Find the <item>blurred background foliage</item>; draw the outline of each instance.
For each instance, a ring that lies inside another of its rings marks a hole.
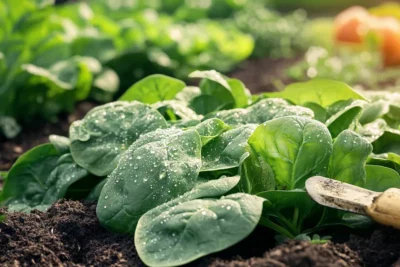
[[[231,71],[247,58],[286,58],[298,56],[307,51],[303,60],[287,72],[293,80],[303,80],[312,77],[332,76],[337,79],[352,82],[370,75],[369,71],[375,68],[379,62],[374,55],[349,52],[338,58],[338,50],[332,46],[332,18],[314,19],[318,15],[332,14],[354,4],[374,5],[372,1],[352,0],[325,1],[309,0],[301,1],[279,0],[117,0],[71,1],[37,0],[2,0],[0,4],[0,133],[9,138],[15,136],[20,129],[17,123],[27,123],[38,117],[55,121],[59,112],[71,112],[76,102],[90,98],[98,102],[107,102],[120,95],[137,80],[154,73],[161,73],[184,79],[194,70],[214,69],[224,73]]]

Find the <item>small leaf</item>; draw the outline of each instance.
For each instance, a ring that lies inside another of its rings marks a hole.
[[[251,135],[256,127],[256,125],[249,124],[244,126],[230,130],[221,134],[205,145],[202,149],[202,166],[201,171],[212,171],[228,169],[233,168],[239,166],[242,155],[246,152],[245,149],[248,139]]]
[[[147,77],[139,81],[133,85],[121,96],[119,100],[130,101],[136,100],[144,103],[151,104],[161,101],[167,100],[171,100],[181,91],[186,87],[185,83],[180,80],[174,78],[159,74],[155,74]]]

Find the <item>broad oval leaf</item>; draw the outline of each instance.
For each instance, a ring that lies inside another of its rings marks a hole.
[[[348,130],[346,130],[338,135],[333,144],[333,148],[328,169],[328,177],[348,183],[360,186],[364,186],[365,182],[365,166],[368,155],[372,152],[372,148],[371,144],[355,132]]]
[[[184,89],[186,85],[183,81],[164,75],[159,74],[155,74],[147,77],[137,82],[133,85],[121,96],[119,100],[130,101],[136,100],[144,103],[151,104],[161,101],[174,99],[177,94]]]
[[[241,193],[224,196],[220,199],[198,199],[180,203],[175,201],[174,205],[162,205],[148,212],[140,220],[135,235],[135,242],[136,248],[140,257],[145,264],[152,266],[175,266],[184,264],[192,261],[205,255],[222,250],[235,244],[243,239],[251,233],[257,225],[261,215],[263,199],[252,195]]]
[[[344,107],[338,112],[329,118],[325,123],[331,133],[332,137],[334,138],[340,134],[343,131],[350,128],[351,125],[355,123],[355,122],[360,116],[364,106],[366,102],[362,101],[355,101],[351,103],[351,104]]]
[[[118,232],[133,232],[140,217],[149,210],[191,190],[196,184],[201,165],[201,142],[199,134],[193,130],[184,131],[177,129],[168,129],[155,131],[143,136],[133,144],[123,155],[117,167],[108,178],[100,196],[97,208],[97,215],[101,223],[108,228]]]
[[[81,166],[97,176],[104,176],[110,174],[116,167],[121,154],[136,140],[143,134],[153,131],[160,128],[166,128],[167,124],[165,120],[159,112],[141,103],[135,101],[130,103],[126,102],[119,101],[93,108],[82,120],[73,122],[70,128],[70,134],[71,144],[70,149],[75,161]]]
[[[392,169],[383,166],[371,165],[366,165],[365,169],[366,171],[366,182],[364,188],[375,191],[382,192],[390,188],[400,188],[400,176],[398,172]]]
[[[323,174],[326,170],[332,148],[332,139],[328,130],[324,124],[314,120],[302,117],[288,116],[269,121],[257,127],[257,128],[249,139],[248,143],[257,156],[263,157],[266,162],[270,165],[274,172],[276,184],[279,189],[286,189],[303,188],[306,179],[314,175]]]
[[[62,156],[52,144],[45,144],[40,146],[36,147],[22,155],[13,166],[8,174],[7,179],[2,192],[1,199],[7,205],[23,205],[29,207],[35,207],[41,205],[50,205],[65,195],[69,186],[75,182],[89,175],[87,171],[76,164],[69,153]]]
[[[271,97],[280,97],[288,100],[296,104],[300,105],[304,104],[308,102],[312,102],[317,104],[325,108],[334,103],[341,100],[346,100],[350,99],[357,100],[365,100],[365,98],[346,84],[342,82],[338,81],[323,79],[316,79],[304,82],[293,83],[287,86],[283,91],[279,92],[265,93],[264,95]]]
[[[248,124],[225,132],[218,136],[208,143],[202,148],[202,166],[201,171],[212,171],[228,169],[238,167],[240,163],[240,159],[246,151],[245,148],[247,144],[247,141],[257,126],[252,124]]]

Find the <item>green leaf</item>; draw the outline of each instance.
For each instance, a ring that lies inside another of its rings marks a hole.
[[[355,132],[348,130],[344,130],[335,140],[333,146],[332,154],[329,162],[328,173],[328,177],[348,183],[364,187],[366,175],[365,170],[366,159],[372,151],[372,147],[371,144]]]
[[[182,265],[190,262],[205,255],[222,250],[235,244],[243,239],[253,231],[257,224],[261,215],[263,199],[258,197],[242,193],[237,193],[217,199],[210,199],[212,198],[192,200],[181,203],[179,202],[167,203],[154,209],[147,213],[140,219],[135,236],[135,240],[136,248],[140,257],[145,264],[152,266],[173,266]]]
[[[137,82],[133,85],[121,96],[119,100],[131,101],[135,100],[140,101],[144,103],[151,104],[161,101],[167,100],[171,100],[181,91],[186,87],[185,83],[180,80],[167,76],[159,74],[155,74],[147,77]]]
[[[261,157],[257,157],[250,147],[246,148],[251,152],[246,152],[242,157],[240,161],[239,171],[240,177],[240,182],[238,183],[238,187],[239,191],[246,193],[252,194],[256,194],[260,192],[271,190],[275,189],[275,183],[274,174],[271,168],[265,160]]]
[[[364,106],[363,112],[359,120],[361,124],[366,124],[372,122],[377,119],[389,112],[389,102],[388,102],[384,100],[377,100],[377,101],[369,103]]]
[[[312,102],[317,104],[325,108],[338,101],[351,99],[358,100],[366,100],[363,96],[358,93],[345,83],[337,81],[324,79],[315,79],[305,82],[293,83],[287,86],[283,91],[279,92],[266,93],[263,95],[270,97],[280,97],[288,100],[298,105],[302,105],[308,102]]]
[[[216,98],[212,95],[201,95],[192,99],[189,106],[191,108],[198,114],[206,115],[212,112],[227,108],[227,104],[226,103],[222,103]]]
[[[302,116],[306,117],[313,118],[313,112],[309,109],[303,107],[290,105],[286,100],[275,98],[269,99],[264,99],[245,109],[235,109],[220,111],[206,116],[206,118],[216,117],[222,120],[226,123],[233,126],[238,126],[248,124],[260,124],[275,118],[283,117],[293,115]]]
[[[398,154],[400,154],[400,131],[398,130],[391,130],[387,129],[383,134],[372,143],[374,153],[387,153],[392,152]]]
[[[199,134],[193,130],[184,131],[175,129],[158,130],[143,136],[133,144],[123,155],[117,167],[109,177],[101,193],[97,208],[97,215],[102,225],[114,231],[133,233],[140,217],[149,210],[181,195],[192,189],[196,184],[201,165],[201,142]]]
[[[365,102],[361,101],[355,101],[349,105],[345,107],[328,119],[325,123],[334,139],[337,136],[343,131],[350,128],[351,125],[354,125],[355,122],[361,114],[363,108],[362,108]]]
[[[180,101],[184,102],[188,104],[196,97],[200,96],[201,95],[201,91],[199,87],[191,86],[186,86],[184,89],[177,94],[176,95],[174,99]]]
[[[400,176],[398,172],[392,169],[386,167],[373,165],[366,165],[365,169],[366,171],[366,182],[364,188],[375,191],[382,192],[390,188],[400,188]]]
[[[357,134],[358,133],[362,136],[368,141],[372,143],[373,142],[381,136],[382,136],[387,128],[387,123],[382,119],[378,119],[374,121],[369,123],[362,126],[357,126],[356,131],[357,129]]]
[[[231,90],[233,96],[235,100],[235,107],[240,108],[247,107],[250,103],[249,99],[251,95],[249,91],[241,81],[237,79],[227,79],[227,81]]]
[[[122,153],[136,140],[143,134],[153,131],[160,128],[166,128],[167,124],[165,120],[159,112],[145,105],[135,101],[130,103],[121,101],[119,101],[93,108],[81,121],[76,121],[70,126],[71,152],[75,161],[81,166],[97,176],[104,176],[110,174],[116,167]]]
[[[20,133],[21,129],[21,128],[18,124],[14,118],[6,116],[1,116],[0,114],[0,133],[2,133],[6,138],[10,139],[15,137]]]
[[[222,121],[218,119],[209,119],[200,123],[193,127],[193,129],[197,131],[199,134],[201,138],[202,142],[202,146],[204,146],[212,140],[219,136],[222,133],[230,129],[231,128]]]
[[[200,88],[202,95],[193,99],[191,106],[198,107],[198,101],[200,101],[196,99],[206,96],[210,96],[206,99],[214,98],[213,105],[211,105],[207,108],[206,113],[199,112],[198,109],[194,109],[197,113],[204,114],[220,109],[227,109],[235,107],[235,99],[233,95],[229,84],[227,80],[223,75],[213,70],[208,71],[196,71],[191,73],[188,77],[195,78],[202,78],[200,84]]]
[[[6,205],[25,205],[31,207],[35,207],[39,205],[49,205],[53,203],[64,196],[71,184],[87,176],[88,172],[77,165],[73,160],[70,154],[61,155],[52,144],[45,144],[32,149],[21,156],[11,169],[9,173],[0,200],[5,201]]]
[[[324,108],[318,104],[311,102],[307,102],[303,104],[303,106],[312,110],[314,114],[314,119],[315,119],[323,123],[325,123],[329,116],[325,108]]]
[[[252,149],[258,157],[262,157],[271,167],[274,173],[277,187],[286,189],[303,188],[306,179],[314,175],[320,174],[324,175],[332,148],[332,140],[328,130],[323,124],[317,121],[306,118],[293,116],[289,116],[269,121],[259,126],[250,137],[248,142]]]
[[[212,171],[228,169],[240,166],[240,160],[243,154],[246,152],[245,148],[248,140],[251,135],[256,127],[256,125],[249,124],[244,126],[227,131],[218,136],[208,143],[202,148],[202,166],[201,171]]]
[[[199,115],[198,115],[183,102],[175,100],[171,100],[167,101],[161,101],[156,103],[152,105],[153,108],[158,110],[164,117],[165,119],[170,121],[185,120],[201,120],[203,116]]]
[[[387,167],[396,170],[399,174],[400,172],[400,155],[393,153],[385,153],[381,154],[374,154],[370,155],[370,158],[369,158],[367,163],[373,165],[378,165]]]
[[[50,135],[49,138],[50,143],[54,145],[54,146],[60,154],[68,153],[71,142],[69,139],[69,138],[57,135]]]
[[[104,186],[107,181],[107,178],[105,178],[99,182],[92,190],[88,195],[85,200],[90,201],[98,201],[99,198],[102,190]]]

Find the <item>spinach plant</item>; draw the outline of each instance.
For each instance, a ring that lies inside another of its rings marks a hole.
[[[59,198],[84,199],[97,202],[96,212],[101,224],[111,231],[133,235],[139,256],[145,264],[152,266],[172,266],[185,264],[205,255],[222,250],[244,239],[258,224],[269,228],[277,234],[276,239],[281,241],[288,238],[324,243],[329,237],[319,237],[318,233],[337,226],[354,228],[371,227],[371,221],[366,217],[322,207],[310,198],[304,188],[306,179],[315,175],[321,175],[377,191],[400,186],[400,136],[395,115],[400,102],[394,97],[387,103],[384,95],[368,92],[357,92],[344,83],[327,80],[315,80],[289,85],[284,91],[251,96],[243,83],[213,71],[195,71],[190,76],[201,80],[198,87],[186,86],[184,82],[162,75],[149,76],[133,85],[122,95],[120,100],[93,108],[82,120],[71,123],[69,137],[49,136],[50,143],[38,146],[22,155],[8,172],[0,200],[9,210],[29,212],[33,209],[46,209]]]

